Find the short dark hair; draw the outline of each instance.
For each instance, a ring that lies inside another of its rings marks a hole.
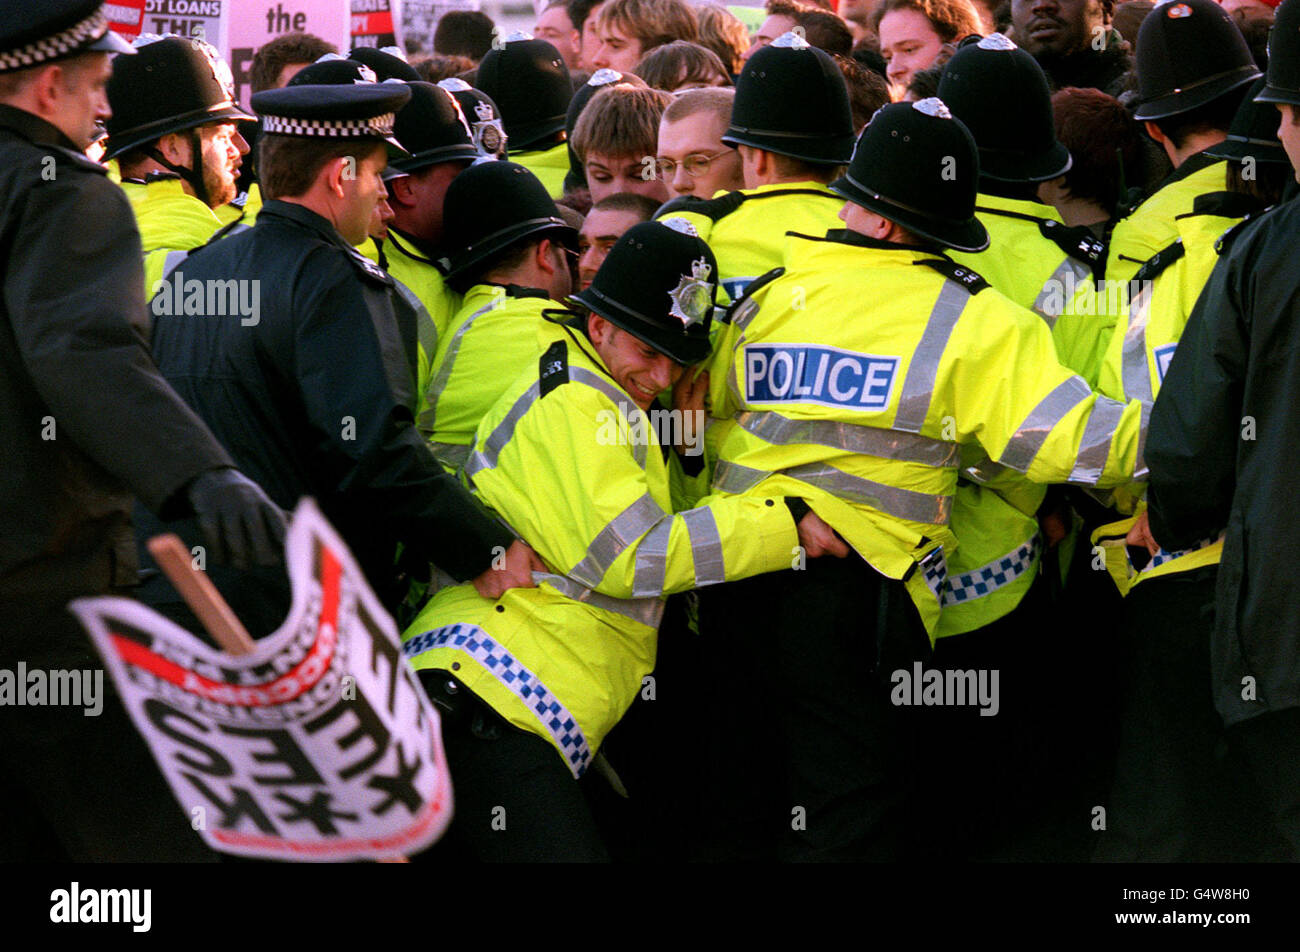
[[[1117,99],[1094,88],[1065,87],[1051,97],[1057,138],[1069,149],[1073,160],[1071,168],[1064,173],[1066,187],[1073,197],[1094,202],[1113,215],[1123,197],[1120,192],[1121,179],[1128,189],[1143,183],[1145,175],[1145,145],[1141,126]]]
[[[257,164],[261,191],[266,199],[292,198],[305,194],[314,184],[322,169],[332,161],[347,156],[355,157],[358,163],[385,146],[379,139],[321,139],[265,133],[260,138]]]
[[[593,9],[606,0],[568,0],[566,5],[569,18],[575,29],[581,33],[585,22]]]
[[[727,86],[731,84],[730,74],[726,66],[715,53],[699,44],[683,40],[678,40],[655,48],[646,53],[634,68],[634,72],[644,80],[648,86],[670,92],[689,82],[710,83],[715,76],[720,76]]]
[[[794,18],[797,26],[803,29],[805,38],[809,44],[833,55],[850,56],[853,46],[853,35],[846,22],[836,14],[827,10],[812,8],[803,8],[797,12]]]
[[[937,97],[940,82],[944,67],[940,65],[916,71],[907,87],[907,94],[918,100],[926,98]]]
[[[438,22],[433,39],[434,51],[439,54],[465,56],[477,63],[492,47],[495,28],[494,22],[486,13],[470,10],[452,10],[444,14]]]
[[[250,84],[253,93],[273,88],[284,67],[296,63],[312,64],[326,53],[339,53],[335,45],[317,36],[306,33],[289,33],[277,37],[267,42],[254,53],[250,71]]]
[[[445,79],[456,77],[465,72],[474,69],[474,62],[465,56],[453,55],[432,54],[412,64],[423,80],[435,84]]]
[[[648,221],[652,219],[660,206],[659,202],[652,198],[636,193],[621,192],[607,196],[593,206],[591,211],[621,211],[635,213],[641,221]]]
[[[1226,133],[1248,89],[1248,85],[1243,85],[1203,105],[1186,112],[1153,121],[1163,134],[1168,137],[1176,148],[1181,148],[1192,134],[1220,131]]]

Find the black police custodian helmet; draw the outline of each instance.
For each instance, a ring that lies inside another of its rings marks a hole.
[[[1259,77],[1252,55],[1240,31],[1231,18],[1215,0],[1173,0],[1153,8],[1142,23],[1137,43],[1135,64],[1139,83],[1140,104],[1134,115],[1140,121],[1155,120],[1177,115],[1205,105]]]
[[[374,71],[379,82],[391,79],[395,79],[407,82],[421,81],[421,76],[405,59],[397,55],[396,47],[393,52],[370,47],[357,47],[349,52],[348,59],[362,63]]]
[[[1224,141],[1205,150],[1207,155],[1239,162],[1251,159],[1255,162],[1281,164],[1290,161],[1277,135],[1279,123],[1277,110],[1273,104],[1260,101],[1256,97],[1265,89],[1266,79],[1260,78],[1253,84],[1235,115]]]
[[[407,84],[412,93],[411,99],[397,115],[394,126],[395,135],[410,155],[391,161],[392,169],[407,173],[448,161],[473,161],[480,155],[473,145],[466,119],[456,101],[448,91],[430,83],[418,81]]]
[[[505,130],[511,141],[512,151],[524,151],[564,128],[566,110],[573,91],[568,69],[556,48],[544,40],[534,39],[523,33],[508,34],[501,47],[490,50],[481,61],[476,74],[475,85],[489,96],[501,111]]]
[[[0,72],[24,69],[88,52],[133,53],[131,46],[109,28],[103,0],[0,0]]]
[[[486,159],[502,159],[506,157],[508,140],[499,109],[490,97],[460,78],[452,77],[437,82],[438,86],[450,93],[460,107],[461,111],[469,125],[472,142],[480,157]]]
[[[1032,182],[1054,179],[1071,168],[1070,152],[1056,138],[1048,80],[1035,59],[1005,36],[996,33],[958,49],[943,69],[937,95],[973,135],[979,151],[981,175],[1001,181]]]
[[[709,328],[717,291],[717,263],[711,250],[685,219],[669,217],[662,220],[636,224],[619,238],[587,289],[569,298],[683,365],[697,364],[710,354]]]
[[[228,68],[215,48],[200,40],[176,36],[141,38],[136,47],[137,55],[115,59],[106,91],[112,114],[105,124],[109,135],[104,156],[111,159],[127,151],[155,141],[165,135],[216,122],[254,119],[233,102],[233,81]]]
[[[853,129],[849,97],[843,76],[833,59],[795,33],[786,33],[750,57],[738,78],[731,121],[721,140],[728,145],[747,145],[814,163],[835,165],[847,163],[853,148]]]
[[[447,278],[455,278],[486,262],[522,239],[550,232],[552,237],[571,247],[576,246],[578,233],[561,217],[545,186],[526,167],[507,161],[479,163],[458,175],[447,189],[443,210],[444,234],[449,236],[440,265]]]
[[[939,98],[927,98],[914,103],[887,104],[876,113],[860,135],[847,173],[829,186],[846,199],[896,223],[915,234],[955,249],[974,252],[986,249],[990,241],[986,230],[974,215],[979,167],[977,148],[970,133]]]
[[[1300,105],[1300,0],[1284,0],[1277,9],[1273,26],[1268,38],[1268,62],[1266,87],[1256,96],[1256,101],[1263,103],[1281,103]]]

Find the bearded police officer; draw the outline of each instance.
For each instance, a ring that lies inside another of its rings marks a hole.
[[[248,148],[235,122],[253,119],[233,102],[233,81],[228,67],[216,49],[200,40],[169,36],[146,38],[136,43],[137,55],[117,58],[107,90],[113,115],[109,118],[105,158],[118,160],[124,188],[132,202],[144,246],[146,293],[152,295],[158,280],[177,266],[191,250],[203,246],[223,225],[214,210],[236,198],[237,173]]]
[[[1293,475],[1289,466],[1297,439],[1296,351],[1283,343],[1296,339],[1298,320],[1294,255],[1300,222],[1295,202],[1287,202],[1239,228],[1188,319],[1152,411],[1146,451],[1151,468],[1148,495],[1151,535],[1162,548],[1178,551],[1225,529],[1209,658],[1214,705],[1229,730],[1229,740],[1244,753],[1283,841],[1271,856],[1300,859],[1300,610],[1300,597],[1292,578],[1297,555]],[[1276,105],[1281,116],[1277,133],[1294,167],[1300,160],[1300,2],[1284,0],[1270,38],[1267,84],[1257,99]]]
[[[482,421],[464,472],[480,497],[525,537],[553,569],[534,590],[512,592],[493,603],[464,585],[440,591],[405,634],[405,650],[433,699],[446,710],[447,757],[457,780],[457,816],[448,841],[479,859],[592,860],[606,856],[577,784],[655,664],[657,634],[666,594],[787,567],[800,536],[790,509],[780,497],[737,497],[674,513],[668,466],[653,417],[655,397],[681,381],[686,368],[707,356],[716,269],[712,253],[688,225],[638,223],[619,239],[588,289],[568,301],[579,315],[510,387]],[[842,544],[805,508],[804,543],[814,552]],[[674,769],[689,763],[693,748],[684,742]],[[505,827],[493,823],[504,809]]]
[[[130,47],[110,32],[101,4],[92,0],[53,0],[40,4],[0,1],[0,193],[6,197],[0,223],[5,248],[0,330],[0,424],[6,456],[0,471],[0,667],[102,671],[87,638],[65,608],[72,598],[126,591],[137,579],[129,517],[133,495],[162,514],[197,514],[214,561],[231,555],[237,564],[276,562],[284,518],[255,485],[233,469],[230,457],[157,372],[141,335],[145,313],[140,239],[124,195],[82,152],[108,114],[109,53],[131,54]],[[114,693],[99,714],[67,705],[30,707],[0,716],[0,808],[11,821],[0,845],[4,859],[185,860],[211,857],[180,812]]]
[[[784,798],[767,816],[766,838],[784,831],[783,855],[809,859],[896,856],[902,780],[892,749],[896,742],[886,684],[895,665],[924,653],[940,613],[947,577],[944,555],[955,546],[949,515],[962,452],[983,450],[993,462],[1038,480],[1112,485],[1127,482],[1138,467],[1138,408],[1100,398],[1059,363],[1046,325],[940,251],[947,246],[975,252],[987,243],[987,231],[974,216],[979,159],[971,135],[938,99],[884,107],[864,130],[846,176],[831,186],[848,200],[841,212],[848,229],[817,237],[791,235],[783,272],[752,286],[730,317],[741,333],[733,353],[715,357],[711,371],[730,378],[731,404],[713,408],[736,417],[720,446],[712,488],[721,494],[799,495],[856,550],[845,560],[809,559],[806,568],[737,586],[710,616],[745,633],[728,644],[763,659],[758,682],[782,699],[777,717]],[[806,822],[792,830],[790,815],[798,805]],[[703,611],[700,628],[712,636]],[[969,585],[988,584],[978,573]]]
[[[229,447],[262,478],[272,498],[287,508],[311,494],[351,547],[371,584],[390,610],[404,598],[407,580],[393,567],[399,542],[407,565],[432,562],[456,579],[474,578],[477,589],[492,597],[513,584],[527,583],[531,552],[491,519],[437,463],[412,424],[416,355],[411,310],[382,269],[356,252],[351,243],[362,241],[383,193],[382,176],[394,115],[412,96],[401,83],[304,85],[254,94],[254,108],[263,120],[259,168],[266,202],[254,228],[209,246],[185,262],[184,287],[234,284],[256,306],[233,313],[228,307],[180,314],[163,299],[182,279],[178,269],[154,300],[154,351],[160,366]],[[288,608],[288,580],[279,576],[228,580],[228,599],[265,629],[279,624]]]

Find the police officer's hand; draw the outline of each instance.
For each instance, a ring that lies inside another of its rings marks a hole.
[[[706,399],[709,388],[709,371],[700,370],[697,377],[697,368],[686,368],[686,370],[674,385],[672,394],[673,408],[684,414],[697,412],[702,413],[706,410]]]
[[[847,544],[814,512],[810,510],[800,520],[797,525],[799,543],[809,558],[816,558],[828,555],[843,559],[850,553]]]
[[[1145,548],[1153,558],[1161,548],[1151,533],[1147,510],[1143,512],[1129,531],[1125,540],[1127,545],[1140,548]]]
[[[521,540],[516,540],[504,553],[493,559],[493,566],[473,580],[474,587],[482,597],[495,600],[510,589],[517,587],[535,587],[532,572],[548,572],[546,566],[533,550]]]
[[[243,570],[254,566],[273,566],[281,563],[287,522],[284,512],[269,499],[259,485],[234,468],[221,468],[203,473],[192,482],[188,490],[188,497],[206,541],[216,561]]]

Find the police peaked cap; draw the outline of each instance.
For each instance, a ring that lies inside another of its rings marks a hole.
[[[261,119],[264,133],[307,138],[338,139],[380,139],[400,152],[401,146],[392,136],[395,115],[411,98],[410,86],[399,82],[383,83],[337,84],[303,84],[255,93],[252,98],[253,109]]]
[[[0,0],[0,72],[24,69],[92,51],[129,54],[133,52],[131,45],[110,29],[102,0]]]
[[[1277,9],[1274,23],[1268,38],[1268,53],[1267,84],[1255,99],[1261,103],[1280,103],[1300,105],[1300,0],[1284,0]]]
[[[392,167],[397,171],[408,173],[447,161],[472,161],[478,158],[466,120],[452,94],[431,83],[418,81],[407,84],[412,93],[411,99],[397,115],[394,127],[395,136],[411,155],[393,160]]]
[[[107,88],[107,94],[112,114],[105,124],[108,134],[105,157],[112,158],[130,150],[153,142],[165,135],[216,122],[254,119],[233,102],[233,85],[228,87],[229,71],[215,49],[200,41],[178,36],[168,36],[136,46],[136,56],[115,58]]]
[[[422,77],[407,61],[391,53],[372,47],[357,47],[349,52],[348,59],[362,63],[374,71],[379,82],[394,79],[409,82],[421,81]]]
[[[545,40],[526,38],[506,41],[500,47],[489,50],[480,63],[476,73],[475,85],[489,96],[499,108],[513,151],[525,150],[564,128],[567,107],[573,92],[569,72],[558,50]]]
[[[1277,110],[1273,104],[1255,99],[1265,88],[1266,80],[1261,77],[1251,87],[1233,119],[1224,141],[1205,150],[1207,155],[1239,162],[1249,159],[1262,163],[1281,164],[1290,161],[1277,135],[1279,123]]]
[[[577,247],[577,231],[561,217],[545,186],[525,167],[508,161],[476,164],[454,178],[446,192],[443,209],[444,234],[448,237],[439,264],[447,278],[456,277],[487,262],[496,255],[526,238],[540,237],[544,233],[570,247]]]
[[[853,127],[848,91],[841,71],[828,54],[810,45],[796,33],[787,33],[749,58],[738,77],[730,124],[722,137],[722,142],[732,146],[744,144],[816,164],[838,165],[848,163],[853,147]]]
[[[915,234],[956,250],[975,252],[988,248],[989,238],[985,228],[974,215],[980,162],[975,141],[965,126],[935,97],[912,103],[891,103],[879,109],[860,135],[846,174],[830,184],[830,188],[850,201],[892,221]]]
[[[1136,46],[1135,68],[1138,78],[1140,102],[1134,117],[1140,121],[1158,120],[1187,112],[1207,104],[1261,76],[1246,41],[1228,13],[1215,0],[1172,0],[1154,8],[1142,22]]]
[[[1055,179],[1071,168],[1070,152],[1056,139],[1049,84],[1036,59],[999,33],[959,48],[943,69],[937,95],[973,135],[979,151],[981,175],[998,181],[1031,182]]]
[[[709,329],[716,298],[718,267],[712,251],[685,219],[669,217],[665,220],[637,223],[616,241],[588,288],[568,300],[583,306],[684,366],[698,363],[707,358],[711,350]]]

